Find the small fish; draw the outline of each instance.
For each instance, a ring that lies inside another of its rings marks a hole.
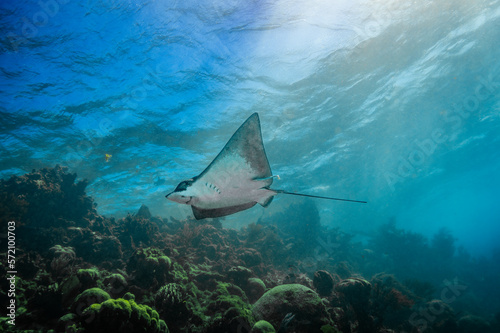
[[[111,160],[112,155],[110,154],[105,154],[105,162],[109,162],[110,158]]]

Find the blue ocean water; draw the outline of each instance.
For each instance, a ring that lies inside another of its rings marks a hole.
[[[445,226],[471,254],[490,254],[500,235],[500,62],[500,2],[496,0],[461,1],[334,1],[318,0],[266,1],[260,0],[146,1],[110,0],[98,1],[44,0],[40,1],[1,1],[0,176],[6,178],[46,166],[63,165],[90,181],[88,193],[95,198],[100,214],[121,217],[147,203],[154,215],[184,217],[192,213],[187,207],[177,205],[164,198],[180,181],[199,174],[217,154],[234,131],[253,111],[260,114],[264,142],[273,172],[282,176],[275,188],[370,201],[367,205],[322,201],[316,201],[323,224],[365,236],[380,225],[394,219],[399,227],[431,236]],[[279,197],[266,209],[259,207],[226,218],[227,225],[239,226],[285,209],[298,198]]]

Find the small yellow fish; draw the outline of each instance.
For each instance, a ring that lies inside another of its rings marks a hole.
[[[108,162],[112,156],[111,154],[105,154],[105,161]]]

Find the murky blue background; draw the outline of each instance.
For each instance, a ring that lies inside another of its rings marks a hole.
[[[116,217],[135,212],[144,202],[155,215],[185,217],[192,212],[163,198],[181,181],[199,174],[217,154],[234,131],[252,112],[260,113],[264,141],[273,172],[282,177],[273,187],[316,194],[370,201],[367,205],[316,200],[323,223],[363,236],[394,217],[399,227],[429,235],[446,226],[472,254],[488,254],[500,237],[500,55],[500,1],[490,1],[355,1],[299,0],[285,1],[207,1],[94,1],[1,1],[0,108],[0,177],[5,178],[45,166],[64,165],[90,181],[88,192],[96,199],[100,213]],[[227,225],[240,225],[285,209],[297,198],[281,196],[267,209],[259,207],[227,218]],[[106,163],[105,154],[113,155]]]

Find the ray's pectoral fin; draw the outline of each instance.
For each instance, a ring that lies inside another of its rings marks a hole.
[[[265,189],[265,191],[258,201],[257,201],[261,206],[266,207],[271,203],[275,195],[279,193],[275,191],[274,190],[266,188],[260,190],[264,191]]]
[[[264,207],[267,207],[272,201],[274,197],[274,196],[275,195],[271,196],[264,200],[259,201],[259,204]]]
[[[257,202],[250,202],[241,205],[212,209],[205,209],[199,208],[195,206],[191,206],[194,215],[197,220],[207,218],[212,218],[221,217],[233,214],[250,208],[254,206]]]

